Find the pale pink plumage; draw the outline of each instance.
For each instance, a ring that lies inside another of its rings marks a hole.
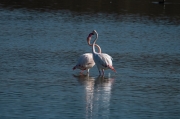
[[[88,74],[89,73],[89,69],[93,67],[95,64],[94,60],[93,59],[92,53],[86,53],[82,55],[81,55],[78,60],[76,66],[73,67],[73,70],[77,68],[78,69],[83,70],[87,70]]]

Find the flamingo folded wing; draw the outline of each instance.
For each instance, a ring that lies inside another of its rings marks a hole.
[[[91,68],[95,65],[94,61],[92,57],[92,53],[86,53],[82,55],[79,57],[79,58],[75,67],[73,67],[73,70],[77,68],[83,70],[85,70]]]

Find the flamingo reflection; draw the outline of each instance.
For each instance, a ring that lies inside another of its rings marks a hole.
[[[115,79],[111,78],[98,77],[98,78],[91,77],[88,75],[82,75],[78,77],[77,76],[79,82],[85,86],[85,99],[86,105],[85,103],[86,117],[87,119],[98,118],[109,118],[109,108],[110,104],[111,92],[112,85]]]

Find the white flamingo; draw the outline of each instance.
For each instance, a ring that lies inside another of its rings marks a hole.
[[[97,66],[97,67],[99,71],[99,75],[101,75],[101,70],[102,72],[103,77],[104,75],[104,70],[109,69],[113,70],[115,73],[116,71],[113,66],[112,61],[112,57],[109,55],[105,53],[97,53],[95,50],[95,44],[98,38],[98,34],[94,29],[93,32],[91,34],[95,35],[94,34],[96,35],[95,41],[94,39],[92,46],[93,44],[92,48],[92,52],[94,61]],[[87,42],[90,42],[91,39],[87,39],[90,40]]]
[[[74,71],[76,68],[81,70],[80,74],[81,72],[82,74],[84,70],[87,70],[87,75],[89,72],[90,68],[92,68],[95,64],[95,62],[94,62],[92,53],[87,53],[83,54],[78,58],[77,63],[73,68]],[[90,40],[92,35],[93,35],[91,32],[87,38],[87,41],[91,41]],[[95,45],[98,49],[99,53],[101,53],[101,49],[99,45],[95,44]],[[91,46],[93,45],[89,43],[91,42],[88,42],[88,45]]]

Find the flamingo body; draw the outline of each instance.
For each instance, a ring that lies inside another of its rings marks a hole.
[[[115,73],[116,71],[113,66],[112,61],[113,60],[111,56],[105,53],[93,53],[93,57],[95,64],[96,64],[99,71],[99,75],[105,75],[104,74],[104,70],[110,69],[114,71]],[[102,70],[102,74],[101,73]]]
[[[95,53],[97,54],[93,54],[94,61],[96,62],[98,68],[103,69],[108,69],[109,64],[111,67],[112,63],[112,57],[107,54],[103,53]]]
[[[76,68],[82,70],[87,70],[88,73],[89,71],[89,69],[93,67],[95,64],[95,62],[94,62],[92,53],[86,53],[82,55],[81,55],[78,60],[77,63],[73,68],[74,71]]]

